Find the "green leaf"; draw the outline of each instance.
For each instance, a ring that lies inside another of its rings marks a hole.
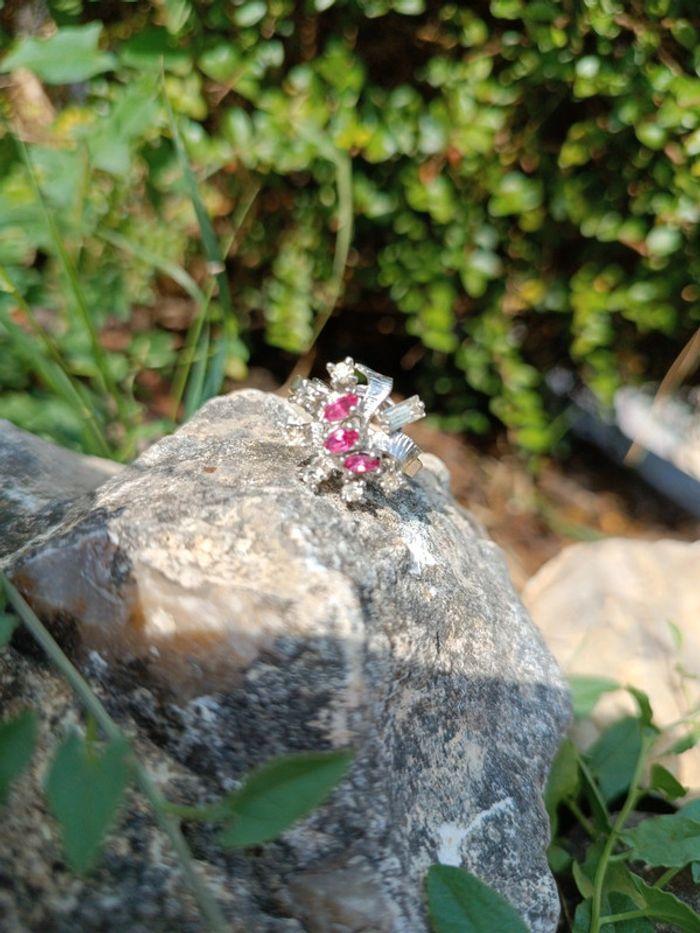
[[[651,770],[650,781],[652,789],[663,793],[668,799],[673,800],[677,799],[683,796],[687,793],[687,789],[679,782],[673,774],[664,767],[658,763],[653,765]]]
[[[634,717],[626,717],[609,727],[589,750],[586,757],[606,802],[610,801],[624,792],[629,788],[641,750],[642,737],[640,720]]]
[[[499,894],[473,875],[460,868],[443,865],[434,865],[429,868],[426,883],[429,916],[432,930],[437,933],[527,933],[527,927],[516,910]]]
[[[36,714],[30,710],[25,710],[15,717],[0,724],[0,806],[6,802],[10,785],[27,766],[33,754],[37,736],[38,722]]]
[[[548,848],[547,852],[547,856],[550,869],[554,874],[558,874],[568,870],[572,863],[572,857],[568,851],[556,843],[552,843]]]
[[[668,891],[648,885],[636,875],[632,875],[634,886],[644,899],[646,913],[650,918],[674,924],[686,933],[700,933],[700,916],[688,906]]]
[[[221,831],[219,839],[223,846],[240,847],[256,845],[275,838],[290,825],[321,804],[346,773],[352,760],[352,754],[348,751],[310,752],[282,756],[269,762],[248,777],[243,787],[222,802],[228,819],[233,821]]]
[[[648,695],[644,692],[633,686],[628,685],[625,689],[636,701],[640,711],[640,718],[645,726],[649,726],[653,728],[653,713],[650,701]]]
[[[46,793],[51,811],[60,824],[61,835],[69,864],[76,872],[84,873],[95,863],[106,834],[112,825],[129,780],[130,770],[128,761],[129,747],[124,740],[114,740],[101,750],[88,743],[75,731],[66,738],[57,751],[46,780]]]
[[[9,614],[0,612],[0,648],[4,647],[8,644],[17,625],[17,621],[15,617]]]
[[[544,798],[546,807],[552,826],[556,823],[557,810],[560,803],[577,795],[580,783],[576,749],[570,739],[566,738],[562,743],[552,764],[546,787]]]
[[[592,896],[593,892],[593,884],[578,862],[574,861],[572,865],[572,874],[578,890],[582,897],[587,898]]]
[[[623,834],[624,841],[632,849],[633,857],[651,866],[682,867],[693,861],[700,860],[700,821],[676,813],[644,819],[640,824]]]
[[[578,675],[569,677],[569,682],[572,694],[573,710],[575,718],[584,718],[590,715],[601,696],[606,693],[619,689],[620,685],[614,680],[607,678]]]
[[[198,187],[197,180],[188,159],[181,133],[170,102],[165,91],[163,95],[168,121],[176,152],[178,162],[199,226],[202,242],[210,268],[218,286],[218,298],[224,313],[224,322],[218,338],[214,355],[210,365],[206,370],[206,375],[196,401],[196,407],[219,392],[223,383],[226,364],[229,352],[229,330],[236,325],[227,273],[222,249]],[[199,348],[201,356],[206,367],[208,346]]]
[[[249,27],[254,25],[261,21],[267,14],[267,4],[261,0],[249,0],[249,2],[243,4],[234,14],[234,20],[237,25],[241,27]]]
[[[670,755],[679,755],[695,747],[700,739],[700,729],[695,728],[680,738],[671,745],[667,753]]]
[[[114,67],[115,59],[111,54],[101,51],[98,47],[102,24],[97,22],[88,25],[62,28],[48,38],[25,37],[19,40],[0,63],[0,71],[7,72],[23,67],[33,72],[47,84],[66,84],[84,81],[93,76],[110,70]]]

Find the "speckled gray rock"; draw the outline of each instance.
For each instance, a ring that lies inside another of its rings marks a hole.
[[[46,530],[60,520],[70,502],[91,493],[109,478],[119,473],[123,468],[120,464],[94,457],[82,456],[56,446],[18,428],[7,421],[0,419],[0,550],[0,557],[10,553],[35,534]]]
[[[558,670],[512,588],[500,553],[451,497],[443,465],[431,457],[419,478],[391,499],[376,491],[367,505],[347,507],[333,489],[317,497],[296,478],[303,453],[286,439],[291,407],[277,397],[250,390],[211,401],[187,426],[150,448],[134,465],[98,489],[89,507],[75,506],[59,526],[28,543],[5,564],[20,588],[75,652],[113,712],[134,734],[172,799],[204,801],[233,786],[247,769],[283,751],[352,746],[357,754],[351,773],[324,807],[274,843],[244,857],[220,854],[203,829],[192,837],[197,855],[236,902],[231,914],[248,930],[371,931],[425,931],[422,889],[426,868],[435,861],[466,866],[504,894],[537,933],[556,929],[559,900],[544,857],[549,831],[541,797],[548,767],[568,720],[568,698]],[[64,886],[102,884],[121,909],[121,927],[102,916],[103,929],[143,928],[141,915],[127,916],[138,883],[141,901],[157,912],[172,873],[166,869],[151,898],[143,880],[156,845],[151,827],[138,857],[106,860],[96,881],[76,882],[52,867],[58,851],[45,841],[35,853],[51,904],[60,903]],[[27,904],[21,872],[8,883],[18,918],[37,903]],[[61,916],[66,928],[80,929],[82,894]],[[170,914],[167,930],[193,929],[185,907]],[[0,826],[0,863],[14,827]]]

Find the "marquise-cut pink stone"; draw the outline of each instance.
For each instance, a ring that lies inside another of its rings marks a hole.
[[[329,422],[335,422],[344,420],[351,412],[356,407],[359,400],[357,395],[353,393],[349,393],[328,404],[324,408],[323,415],[324,419]]]
[[[359,431],[351,428],[344,428],[340,427],[331,432],[326,439],[324,443],[325,448],[330,452],[336,454],[348,452],[353,449],[359,439]]]
[[[369,454],[365,453],[356,453],[348,456],[344,461],[345,468],[354,473],[359,474],[363,474],[376,471],[380,465],[380,459]]]

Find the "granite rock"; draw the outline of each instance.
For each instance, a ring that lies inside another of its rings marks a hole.
[[[451,497],[445,468],[431,456],[418,478],[390,497],[373,490],[367,504],[348,507],[333,488],[315,496],[297,477],[305,453],[288,439],[292,406],[273,395],[247,390],[210,401],[185,427],[151,447],[134,464],[68,509],[62,521],[28,540],[4,564],[19,588],[74,654],[117,719],[131,732],[170,798],[184,802],[206,801],[235,786],[247,770],[281,752],[351,746],[356,757],[349,775],[323,807],[274,842],[244,856],[221,853],[203,828],[191,834],[195,853],[224,893],[223,901],[246,930],[417,931],[427,928],[422,892],[425,871],[434,861],[465,866],[513,902],[535,933],[556,929],[559,898],[545,858],[549,829],[541,798],[548,767],[568,722],[570,702],[557,667],[513,590],[500,552]],[[47,894],[29,899],[23,869],[8,882],[12,908],[19,919],[37,915],[38,903],[62,904],[64,928],[87,929],[79,911],[100,883],[120,908],[120,925],[111,925],[108,909],[99,917],[104,929],[141,928],[133,893],[157,915],[176,881],[166,865],[151,897],[144,882],[154,852],[162,853],[155,828],[145,823],[139,856],[128,816],[124,839],[118,834],[109,846],[133,847],[130,861],[108,855],[96,879],[77,882],[54,868],[57,852],[52,841],[31,851]],[[179,914],[171,904],[168,931],[193,929],[186,898]],[[25,831],[12,818],[0,828],[0,870],[12,834]],[[53,727],[66,719],[50,699],[42,706]],[[36,662],[21,658],[25,679],[36,682]]]
[[[76,454],[56,446],[14,426],[10,422],[0,419],[0,557],[11,553],[35,534],[45,532],[62,518],[72,501],[88,496],[100,485],[123,469],[121,465],[104,459]]]

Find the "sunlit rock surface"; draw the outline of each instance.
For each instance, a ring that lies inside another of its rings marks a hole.
[[[522,597],[566,673],[574,675],[603,676],[640,688],[649,694],[657,723],[664,728],[684,720],[700,703],[700,543],[671,540],[650,541],[615,538],[570,546],[546,564],[527,584]],[[577,737],[584,746],[591,743],[605,725],[637,710],[633,698],[623,690],[604,695],[590,718],[577,725]],[[695,794],[700,793],[700,749],[693,748],[672,762],[682,783]]]
[[[353,770],[326,805],[275,843],[245,856],[222,856],[204,829],[192,837],[198,856],[220,880],[235,879],[235,914],[248,930],[420,931],[427,929],[422,893],[425,870],[434,861],[465,866],[499,890],[522,912],[533,932],[556,929],[558,897],[545,860],[549,830],[541,799],[547,769],[568,720],[568,698],[557,669],[512,588],[500,553],[450,495],[444,467],[432,457],[419,477],[390,499],[376,490],[367,505],[347,507],[334,490],[317,496],[297,479],[303,452],[287,438],[292,407],[275,396],[248,390],[210,401],[185,427],[157,444],[87,500],[77,500],[58,527],[28,541],[5,563],[17,584],[79,659],[117,717],[132,730],[170,798],[188,802],[207,800],[234,786],[246,770],[284,751],[352,746],[357,753]],[[149,871],[149,844],[129,865],[107,859],[96,879],[78,883],[50,866],[61,857],[54,843],[45,841],[38,854],[56,901],[66,886],[103,884],[135,923],[141,922],[129,887]],[[81,897],[63,907],[66,928],[80,928]],[[191,929],[185,907],[168,920],[167,930]],[[16,880],[15,912],[31,910]],[[0,864],[13,827],[0,827]],[[76,713],[55,713],[53,730]],[[156,885],[150,906],[164,894]]]

